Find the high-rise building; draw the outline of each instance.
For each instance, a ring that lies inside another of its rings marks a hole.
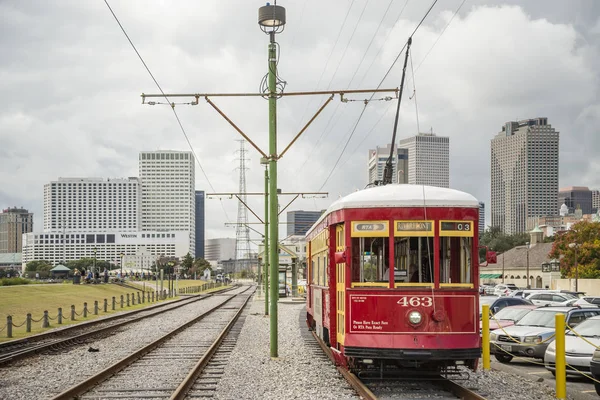
[[[484,231],[485,229],[485,203],[480,201],[479,204],[479,223],[478,227],[480,236]]]
[[[196,190],[195,193],[195,257],[204,258],[205,256],[205,191]]]
[[[567,206],[570,214],[574,213],[576,209],[581,209],[582,214],[592,214],[592,191],[587,187],[574,186],[565,188],[559,190],[558,197],[558,208],[564,204]]]
[[[382,147],[376,146],[376,149],[370,149],[369,152],[368,164],[369,184],[373,184],[377,181],[381,181],[383,178],[383,172],[387,161],[390,155],[391,144],[387,144],[386,147]],[[408,150],[396,147],[395,145],[394,154],[392,159],[393,171],[392,179],[394,183],[407,183],[408,154]]]
[[[408,138],[399,141],[398,147],[403,148],[408,150],[408,176],[407,183],[411,184],[426,185],[449,188],[449,137],[438,136],[433,133],[419,133],[418,135]]]
[[[236,241],[234,238],[217,238],[215,239],[210,239],[206,240],[205,259],[216,262],[231,259],[235,259]]]
[[[600,190],[593,190],[592,193],[592,213],[597,213],[600,208]]]
[[[319,218],[322,214],[324,210],[320,211],[307,211],[300,210],[296,211],[291,211],[287,212],[287,236],[294,235],[305,235],[312,226]]]
[[[4,209],[0,214],[0,253],[22,253],[22,237],[24,233],[32,232],[33,228],[33,213],[29,213],[26,209],[13,207],[13,208]]]
[[[176,151],[144,151],[139,154],[139,169],[142,201],[141,208],[141,225],[142,231],[189,231],[190,253],[195,255],[195,161],[192,152]]]
[[[43,214],[44,228],[45,232],[58,231],[80,232],[129,231],[135,232],[139,230],[140,224],[139,212],[140,208],[140,184],[137,177],[117,179],[87,178],[61,178],[44,185],[44,210]]]
[[[547,118],[536,118],[527,120],[506,122],[501,131],[491,141],[491,225],[499,228],[506,234],[526,232],[527,217],[558,214],[559,133],[547,123]]]

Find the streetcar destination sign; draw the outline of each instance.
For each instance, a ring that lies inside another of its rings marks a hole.
[[[396,231],[432,231],[432,223],[423,221],[396,221]]]

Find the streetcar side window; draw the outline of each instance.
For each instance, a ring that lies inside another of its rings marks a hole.
[[[389,239],[386,237],[357,237],[352,239],[352,251],[351,270],[353,282],[382,282],[387,281],[389,275],[385,275],[389,262]]]
[[[473,237],[440,237],[440,283],[472,283],[472,259]]]

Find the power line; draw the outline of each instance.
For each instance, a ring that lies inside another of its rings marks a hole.
[[[147,65],[135,46],[116,15],[110,6],[107,0],[103,0],[127,39],[140,60],[148,73],[162,94],[165,98],[167,102],[171,103],[170,102],[166,95]],[[196,154],[187,134],[175,109],[175,107],[171,107],[172,110],[180,128],[194,156],[196,161],[207,181],[209,185],[213,192],[216,192],[200,162]],[[227,220],[229,220],[229,218],[223,204],[221,204],[225,213]]]
[[[353,136],[370,100],[374,97],[375,93],[373,93],[365,105],[354,126],[346,142],[343,147],[341,152],[334,165],[324,182],[320,187],[319,191],[323,188],[333,173],[339,162],[344,153],[344,152]],[[408,42],[407,41],[400,51],[390,67],[377,87],[379,89],[387,77],[402,53],[407,46]],[[423,17],[410,35],[410,39],[414,35],[431,11],[433,7],[434,7],[438,0],[434,0],[433,2]]]

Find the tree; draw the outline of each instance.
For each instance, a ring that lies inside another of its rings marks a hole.
[[[575,277],[576,264],[579,278],[597,279],[600,278],[600,222],[590,222],[582,221],[573,225],[570,230],[562,234],[556,236],[553,247],[548,256],[551,258],[560,259],[560,264],[562,275],[570,278]],[[576,247],[570,247],[573,243],[577,245]]]
[[[51,271],[49,270],[53,268],[49,261],[43,260],[35,260],[28,262],[26,265],[26,271],[31,272],[46,272]]]
[[[183,259],[181,263],[181,267],[183,271],[183,272],[187,273],[193,266],[194,262],[194,260],[190,253],[188,252]]]

